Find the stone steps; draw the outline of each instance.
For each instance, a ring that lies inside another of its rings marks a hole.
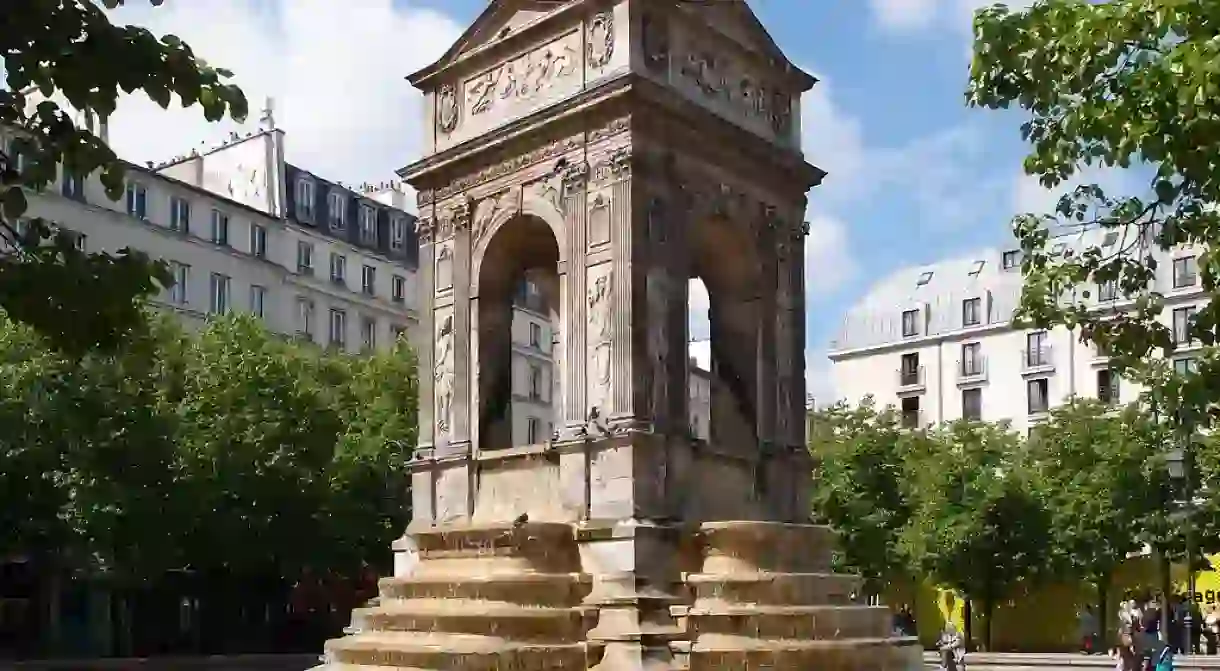
[[[382,667],[398,669],[485,671],[502,671],[516,668],[540,671],[556,671],[586,668],[586,646],[582,643],[554,644],[538,644],[511,642],[497,637],[415,632],[364,632],[353,636],[328,642],[326,648],[329,669],[355,664],[363,671],[369,671],[369,667]]]
[[[776,573],[756,571],[724,574],[700,573],[688,575],[686,581],[694,593],[696,608],[724,603],[771,605],[797,605],[801,604],[850,605],[850,594],[860,586],[860,579],[854,576],[830,573]]]
[[[389,604],[376,608],[362,609],[352,617],[362,622],[362,630],[374,632],[439,632],[459,634],[492,635],[520,642],[545,643],[561,643],[584,639],[585,634],[596,624],[596,610],[580,608],[523,607],[513,605],[463,602],[438,601],[407,605]]]
[[[726,606],[693,608],[686,613],[688,630],[691,636],[737,634],[762,639],[790,639],[819,640],[884,637],[890,633],[892,619],[888,608],[869,606],[756,606],[724,605]]]
[[[467,575],[429,574],[426,566],[416,574],[402,578],[384,578],[378,583],[383,602],[413,599],[452,599],[511,603],[526,606],[555,607],[579,603],[590,590],[588,577],[578,573],[478,573]]]
[[[756,639],[744,636],[722,635],[705,635],[700,637],[692,647],[689,671],[718,671],[726,669],[766,669],[770,671],[805,671],[813,669],[833,669],[837,671],[909,671],[923,667],[922,650],[914,640],[886,638],[858,638],[843,640]]]

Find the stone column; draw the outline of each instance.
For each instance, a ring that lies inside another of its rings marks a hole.
[[[564,357],[563,412],[562,425],[568,438],[573,431],[584,428],[587,419],[586,345],[587,303],[586,240],[586,201],[588,174],[588,164],[582,161],[564,174],[562,186],[564,223],[568,233],[564,289],[562,311]]]
[[[602,424],[593,421],[588,445],[589,491],[589,520],[578,530],[583,568],[592,575],[592,589],[585,603],[598,607],[598,624],[587,637],[605,651],[595,669],[632,671],[673,668],[673,655],[668,643],[681,635],[668,607],[681,601],[676,594],[681,577],[677,550],[680,534],[663,520],[667,511],[665,493],[666,441],[643,416],[643,380],[649,363],[645,338],[648,329],[646,280],[649,260],[640,229],[647,219],[636,212],[630,146],[603,155],[594,165],[592,176],[603,208],[609,206],[608,244],[590,256],[586,289],[588,314],[589,406],[598,408]],[[606,389],[606,363],[610,379]]]
[[[471,363],[472,338],[468,337],[472,326],[470,293],[471,285],[471,247],[470,226],[472,205],[463,195],[454,206],[452,212],[454,236],[453,296],[454,330],[462,336],[455,338],[454,356],[455,368],[453,427],[450,445],[450,453],[470,452],[472,423],[477,420],[475,416],[477,409],[472,407],[472,380],[474,373]]]

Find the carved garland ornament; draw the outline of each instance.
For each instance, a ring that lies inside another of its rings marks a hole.
[[[614,49],[614,33],[613,14],[609,11],[597,13],[590,21],[587,31],[586,53],[588,65],[594,68],[604,67],[612,58]]]
[[[438,127],[440,131],[447,134],[452,132],[458,124],[460,107],[457,96],[457,91],[453,84],[444,84],[438,94],[437,103]]]

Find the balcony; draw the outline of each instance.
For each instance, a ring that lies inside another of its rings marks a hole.
[[[977,356],[972,359],[962,359],[957,362],[957,380],[959,385],[963,386],[983,383],[987,381],[988,377],[988,372],[986,359],[981,356]]]
[[[1044,345],[1038,348],[1023,350],[1021,354],[1021,370],[1022,374],[1032,374],[1053,372],[1054,368],[1053,349],[1048,345]]]
[[[925,388],[925,370],[923,366],[917,366],[910,368],[905,367],[898,370],[898,393],[905,393],[922,392]]]

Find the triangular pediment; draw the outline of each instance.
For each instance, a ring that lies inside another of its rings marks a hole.
[[[752,50],[785,64],[792,64],[756,16],[746,0],[720,0],[715,2],[700,2],[678,3],[682,10],[699,16],[730,38]]]
[[[425,73],[438,71],[459,60],[465,55],[480,49],[543,19],[549,14],[578,0],[492,0],[475,21],[471,24],[438,61],[410,77],[412,80]]]

